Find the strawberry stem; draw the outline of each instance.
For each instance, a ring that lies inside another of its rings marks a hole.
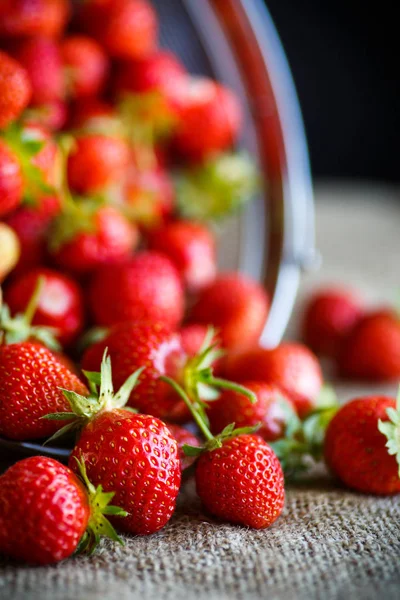
[[[25,310],[24,315],[25,321],[27,325],[31,324],[39,303],[40,297],[43,291],[45,283],[45,279],[43,276],[39,276],[32,295],[29,301]]]

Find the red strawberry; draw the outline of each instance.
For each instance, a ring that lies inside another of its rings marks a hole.
[[[165,254],[171,259],[181,275],[189,291],[198,291],[209,285],[215,279],[217,271],[215,241],[211,231],[201,224],[189,221],[175,221],[166,224],[162,227],[151,232],[149,239],[150,248]]]
[[[230,424],[234,423],[236,427],[253,427],[260,424],[257,434],[267,441],[273,441],[280,438],[284,435],[288,421],[294,411],[292,403],[277,385],[260,382],[244,381],[243,385],[257,396],[257,402],[253,404],[248,398],[241,394],[230,390],[224,390],[219,398],[208,403],[207,412],[212,433],[217,434]]]
[[[175,268],[168,258],[156,252],[142,252],[134,257],[124,264],[100,269],[94,276],[89,289],[89,305],[96,323],[105,325],[132,320],[150,320],[163,322],[172,329],[176,327],[183,318],[184,306],[184,298],[181,280]]]
[[[17,207],[21,201],[24,187],[23,177],[21,165],[17,155],[12,150],[4,141],[0,139],[0,218],[9,213]]]
[[[267,528],[280,516],[284,506],[284,480],[282,471],[279,461],[271,448],[258,435],[242,435],[223,441],[221,446],[203,453],[198,460],[195,475],[197,492],[205,508],[213,515],[221,519],[258,529]]]
[[[266,292],[258,283],[238,273],[226,273],[220,275],[207,287],[201,293],[190,314],[190,320],[197,323],[211,324],[217,328],[224,348],[235,349],[247,347],[256,344],[262,332],[268,314],[269,300]]]
[[[126,174],[126,178],[123,184],[122,197],[122,206],[125,213],[144,229],[150,229],[159,226],[173,212],[175,195],[172,181],[168,172],[163,168],[159,166],[153,168],[139,169],[132,163]]]
[[[192,357],[198,354],[204,343],[209,330],[208,326],[200,324],[190,324],[186,325],[180,329],[179,333],[181,340],[182,346],[187,355]],[[212,342],[218,344],[218,334],[215,334]]]
[[[68,179],[70,187],[80,194],[89,194],[102,190],[108,185],[118,180],[123,174],[128,164],[129,158],[129,149],[126,143],[121,139],[107,135],[93,134],[82,134],[76,138],[76,145],[72,150],[68,158]]]
[[[24,68],[16,61],[0,50],[0,129],[5,128],[12,122],[18,118],[29,102],[31,94],[31,88],[28,75]],[[2,21],[1,12],[0,13],[0,22]]]
[[[196,161],[202,160],[210,155],[220,152],[232,146],[236,140],[241,126],[242,116],[239,102],[233,91],[209,79],[203,78],[193,78],[183,94],[181,99],[180,116],[174,140],[177,148],[182,156]]]
[[[188,413],[183,404],[167,384],[159,380],[159,376],[166,375],[174,379],[179,379],[187,358],[181,346],[179,336],[169,332],[167,328],[159,322],[124,322],[118,325],[114,325],[106,337],[89,348],[85,353],[82,360],[82,365],[85,370],[92,371],[99,370],[104,351],[107,347],[113,364],[113,383],[116,388],[120,388],[129,375],[144,366],[146,370],[141,374],[138,384],[133,391],[128,404],[144,413],[171,420],[180,420],[182,416],[187,417]]]
[[[326,462],[333,472],[346,486],[365,493],[380,494],[392,494],[400,492],[399,466],[395,457],[390,455],[397,452],[398,442],[393,441],[393,448],[389,445],[390,453],[385,446],[386,441],[385,434],[391,439],[391,433],[399,426],[388,421],[388,412],[390,418],[397,415],[395,409],[396,403],[393,398],[381,396],[370,396],[355,399],[342,407],[331,421],[326,434],[324,452]]]
[[[78,98],[97,95],[101,92],[105,84],[108,73],[109,66],[107,56],[99,44],[91,38],[84,36],[73,35],[65,38],[61,44],[61,52],[66,70],[67,84],[67,88],[70,96],[74,98]]]
[[[338,359],[339,372],[343,376],[349,378],[376,381],[383,381],[398,380],[400,376],[400,319],[392,310],[380,310],[368,314],[359,320],[344,340],[340,349]]]
[[[20,251],[20,246],[18,238],[16,234],[6,223],[0,222],[0,283],[4,280],[7,275],[14,269],[19,259]],[[0,287],[0,310],[1,308],[1,289]]]
[[[62,129],[66,124],[68,117],[68,109],[66,103],[60,100],[56,100],[51,102],[39,105],[31,108],[24,113],[23,118],[24,123],[31,125],[38,126],[52,132]]]
[[[20,255],[19,260],[13,275],[19,274],[25,272],[31,268],[41,264],[45,261],[46,253],[46,239],[49,226],[53,218],[60,211],[60,202],[57,196],[41,197],[34,206],[21,206],[7,218],[7,223],[15,232],[18,238],[20,246]]]
[[[95,124],[99,122],[108,124],[110,122],[116,117],[116,113],[111,105],[97,98],[88,97],[84,97],[72,105],[70,126],[79,129],[90,129]]]
[[[68,557],[78,550],[92,552],[100,536],[104,535],[116,541],[121,541],[104,515],[109,514],[126,515],[125,511],[108,505],[114,494],[105,494],[99,486],[96,490],[87,479],[84,466],[80,465],[81,475],[88,487],[67,467],[50,458],[39,456],[35,456],[19,461],[7,470],[0,478],[0,552],[15,559],[35,564],[46,565],[60,561]]]
[[[23,127],[22,134],[23,143],[28,144],[37,144],[41,146],[31,159],[31,164],[40,172],[36,176],[28,170],[25,175],[26,185],[25,194],[31,197],[43,195],[44,191],[48,193],[58,184],[59,174],[58,147],[50,132],[39,125],[28,124]]]
[[[58,44],[54,41],[46,37],[33,37],[22,42],[16,54],[16,58],[28,73],[32,88],[32,97],[31,99],[34,104],[43,104],[59,100],[64,96],[64,81],[62,67],[61,56]]]
[[[188,468],[194,461],[194,457],[187,456],[184,452],[183,447],[185,445],[189,445],[193,447],[201,447],[201,442],[198,437],[191,432],[187,429],[179,425],[170,423],[165,423],[174,439],[176,440],[178,449],[178,454],[180,461],[182,471]]]
[[[157,41],[157,17],[152,5],[146,0],[115,0],[104,5],[88,4],[82,8],[79,17],[80,23],[88,33],[100,42],[111,56],[116,58],[135,59],[148,55],[155,49]]]
[[[50,237],[50,243],[49,248],[54,261],[61,267],[76,274],[82,274],[87,273],[102,265],[113,264],[128,258],[138,241],[138,234],[134,226],[118,211],[110,206],[97,206],[96,203],[82,203],[68,206],[58,217],[55,222]],[[103,292],[108,294],[109,290]]]
[[[304,345],[293,343],[283,343],[273,349],[258,348],[229,356],[224,362],[223,371],[227,378],[238,381],[253,380],[276,384],[287,394],[294,404],[300,416],[307,414],[316,404],[317,398],[322,386],[323,380],[321,369],[317,359]]]
[[[354,296],[345,289],[335,288],[329,288],[318,291],[314,294],[309,301],[304,315],[302,327],[304,341],[315,353],[333,357],[336,356],[339,346],[343,339],[363,314],[363,308],[361,302]]]
[[[36,325],[44,325],[56,329],[55,335],[64,346],[74,340],[82,328],[84,319],[83,310],[83,299],[81,291],[75,281],[59,272],[43,268],[38,268],[27,273],[14,280],[6,291],[5,299],[13,315],[24,311],[35,289],[40,276],[45,280],[38,302],[35,314],[32,323]]]
[[[187,81],[187,76],[186,71],[175,55],[167,51],[161,50],[155,52],[149,56],[136,60],[127,61],[121,64],[117,73],[115,83],[115,88],[117,93],[132,93],[136,94],[155,93],[160,94],[170,108],[176,110],[178,100],[181,96],[183,87],[186,89]]]
[[[43,35],[50,37],[55,37],[59,36],[66,23],[69,16],[70,6],[68,0],[2,0],[0,8],[0,35],[13,38],[16,37]]]

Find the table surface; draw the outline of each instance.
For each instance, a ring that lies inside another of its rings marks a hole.
[[[308,481],[288,488],[285,512],[272,527],[262,532],[215,522],[203,513],[190,480],[180,495],[176,514],[164,530],[153,536],[139,538],[127,537],[124,548],[103,542],[96,556],[75,558],[50,568],[36,568],[0,563],[0,600],[131,600],[136,597],[145,600],[220,600],[268,598],[273,599],[332,599],[353,598],[374,599],[380,596],[386,599],[399,598],[400,570],[400,498],[380,498],[360,495],[341,489],[320,466]],[[297,307],[288,334],[295,335],[302,302],[311,288],[324,283],[344,282],[361,290],[371,302],[391,301],[398,290],[398,258],[400,254],[400,193],[392,188],[343,184],[333,185],[317,185],[317,242],[324,258],[322,270],[304,276]],[[357,394],[376,390],[395,393],[395,386],[338,385],[339,398],[344,401]]]

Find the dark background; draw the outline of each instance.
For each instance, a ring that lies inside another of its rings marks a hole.
[[[395,1],[382,0],[372,4],[350,0],[265,0],[280,35],[292,70],[304,117],[314,175],[333,177],[357,177],[396,181],[400,180],[400,156],[398,136],[400,132],[400,47],[399,24],[395,17]]]

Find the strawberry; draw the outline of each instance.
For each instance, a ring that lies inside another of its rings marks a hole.
[[[151,232],[149,236],[149,245],[151,249],[161,252],[168,256],[174,264],[182,277],[185,284],[189,291],[198,291],[208,286],[215,279],[217,271],[215,241],[214,237],[209,229],[202,224],[189,221],[172,221]]]
[[[192,357],[198,354],[204,343],[209,330],[208,326],[200,324],[191,324],[183,326],[179,331],[182,346],[187,355]],[[218,345],[219,341],[217,332],[212,341],[214,344]]]
[[[113,390],[111,364],[110,358],[105,353],[101,365],[101,373],[87,373],[91,391],[90,401],[72,391],[64,391],[76,418],[67,428],[81,427],[79,439],[73,450],[69,464],[74,471],[78,469],[75,459],[83,460],[86,466],[88,479],[97,485],[101,485],[105,491],[115,491],[115,502],[126,511],[126,517],[115,520],[120,529],[136,534],[145,535],[159,530],[168,522],[174,510],[181,479],[177,444],[164,423],[158,419],[147,415],[137,415],[123,408],[134,388],[141,371],[137,371],[129,376],[116,394]],[[48,415],[48,419],[58,419],[60,415]]]
[[[1,138],[0,140],[0,218],[11,212],[19,205],[22,199],[24,185],[22,168],[17,155],[13,151]]]
[[[155,49],[157,41],[157,18],[154,9],[147,0],[116,0],[102,5],[89,3],[80,10],[79,21],[86,31],[98,41],[113,58],[134,59],[149,55]]]
[[[190,313],[190,321],[198,323],[211,324],[217,328],[223,346],[229,350],[247,347],[256,344],[261,334],[268,314],[269,304],[268,296],[264,289],[256,282],[238,273],[225,273],[219,275],[214,281],[201,292]]]
[[[29,76],[32,89],[32,93],[31,100],[33,104],[38,105],[60,100],[64,94],[64,83],[60,50],[58,45],[55,41],[43,36],[37,36],[26,40],[21,43],[16,54],[16,58],[25,69]]]
[[[78,203],[69,203],[55,221],[49,239],[49,250],[53,259],[57,265],[75,274],[85,274],[102,265],[113,264],[129,257],[138,240],[138,235],[136,230],[119,211],[110,206],[104,205],[99,205],[95,202],[85,201]]]
[[[115,91],[118,95],[127,93],[136,94],[157,94],[166,104],[166,108],[176,113],[179,104],[179,100],[183,89],[186,89],[188,77],[185,69],[175,55],[168,51],[160,50],[140,59],[127,61],[121,64],[117,70],[114,85]]]
[[[47,196],[39,198],[33,206],[21,206],[7,218],[7,225],[12,228],[17,235],[20,247],[20,257],[13,275],[19,274],[43,263],[46,257],[46,243],[47,233],[51,222],[54,217],[60,210],[60,202],[58,196]]]
[[[58,37],[65,26],[70,12],[69,0],[2,0],[0,8],[0,36],[11,37],[9,38],[42,35],[50,37]]]
[[[9,227],[6,223],[0,222],[0,283],[14,268],[19,260],[20,252],[20,246],[18,238],[16,234],[11,227]],[[0,293],[0,311],[1,309],[1,291]]]
[[[122,200],[121,207],[126,215],[145,230],[150,230],[154,227],[160,226],[172,213],[174,206],[175,194],[172,180],[167,170],[160,166],[154,166],[150,168],[139,169],[134,165],[131,164],[126,174],[122,189]]]
[[[106,128],[110,122],[111,123],[116,116],[116,113],[111,105],[100,99],[91,97],[84,97],[72,105],[71,112],[70,126],[77,129],[92,129],[93,124],[106,123]]]
[[[66,103],[61,100],[54,100],[54,101],[32,107],[23,113],[23,122],[32,125],[41,127],[52,132],[62,129],[66,124],[68,117],[68,108]]]
[[[160,321],[172,329],[176,327],[183,318],[184,306],[184,298],[181,280],[172,262],[166,257],[158,253],[150,251],[138,254],[125,263],[111,267],[105,267],[96,271],[89,287],[89,305],[96,324],[111,325],[115,323],[132,320],[147,320]]]
[[[31,87],[28,75],[24,68],[16,61],[0,50],[0,130],[6,127],[12,122],[17,119],[29,103],[31,95]],[[0,11],[0,22],[2,20]]]
[[[192,414],[206,440],[204,447],[183,446],[186,455],[197,457],[195,469],[196,490],[205,508],[213,515],[224,520],[258,529],[269,527],[279,516],[283,510],[285,493],[283,473],[278,459],[269,445],[257,435],[252,435],[253,428],[234,429],[234,423],[229,425],[217,436],[212,436],[197,402],[193,401],[178,384],[167,377],[161,377],[163,381],[170,384],[181,397]]]
[[[208,403],[207,412],[212,433],[217,434],[232,422],[237,427],[251,427],[261,424],[257,432],[267,442],[276,440],[283,436],[289,419],[294,411],[293,404],[277,385],[260,382],[246,381],[242,384],[257,396],[257,402],[253,404],[249,399],[242,394],[229,390],[224,390],[219,398]]]
[[[61,52],[66,73],[67,83],[67,89],[70,96],[74,98],[80,98],[90,96],[95,96],[101,92],[105,84],[108,73],[109,65],[107,57],[100,45],[94,40],[85,36],[73,35],[65,38],[61,43]]]
[[[15,559],[33,564],[46,565],[60,561],[70,556],[78,550],[92,551],[100,537],[104,535],[122,543],[104,515],[109,514],[126,515],[124,511],[113,506],[107,506],[114,494],[105,494],[99,486],[96,490],[87,479],[83,466],[81,464],[83,482],[69,468],[50,458],[39,456],[34,456],[17,462],[0,477],[0,552]]]
[[[178,454],[180,461],[182,471],[186,469],[192,465],[194,461],[194,457],[187,456],[182,448],[186,445],[189,445],[193,447],[201,447],[201,442],[197,436],[187,429],[179,425],[171,423],[166,423],[168,429],[177,443],[178,450]]]
[[[304,345],[293,343],[283,343],[273,349],[257,348],[243,352],[239,352],[230,356],[224,361],[223,372],[225,377],[238,381],[252,380],[261,381],[278,385],[293,402],[300,416],[304,416],[316,406],[317,399],[322,386],[323,378],[320,365],[316,357]]]
[[[368,396],[354,399],[340,409],[330,423],[326,435],[324,449],[325,460],[332,471],[344,484],[352,489],[366,493],[382,495],[392,494],[400,492],[399,466],[395,457],[390,455],[396,451],[398,443],[393,435],[398,428],[398,416],[395,399],[383,396]],[[390,453],[385,446],[387,433],[389,438],[394,440],[390,446]],[[391,422],[394,418],[395,423]]]
[[[58,147],[50,132],[41,126],[32,124],[27,124],[23,127],[22,134],[23,144],[31,144],[38,149],[30,161],[32,166],[38,171],[37,175],[32,172],[32,168],[26,169],[25,180],[26,178],[25,187],[26,185],[25,196],[36,197],[47,193],[53,192],[58,183],[59,175]]]
[[[400,376],[400,319],[394,311],[388,310],[380,310],[367,314],[359,320],[343,341],[338,357],[338,367],[340,375],[349,378],[374,381],[383,381],[398,380]]]
[[[207,78],[192,78],[182,94],[179,119],[174,138],[175,145],[181,155],[187,159],[200,162],[209,156],[230,148],[235,142],[240,130],[242,119],[240,104],[234,92],[226,87]]]
[[[6,290],[5,299],[13,315],[24,311],[33,293],[39,279],[43,277],[44,283],[32,322],[35,325],[43,325],[55,329],[57,339],[64,345],[71,343],[82,329],[84,320],[82,292],[73,279],[56,271],[44,268],[37,268],[15,279]]]
[[[336,356],[339,346],[344,338],[363,314],[363,308],[361,302],[354,296],[345,289],[335,288],[328,288],[317,291],[310,299],[304,313],[302,328],[304,342],[316,353],[332,357]]]
[[[128,164],[129,158],[129,149],[126,143],[121,139],[107,135],[93,134],[80,134],[75,141],[75,145],[69,155],[68,160],[68,179],[70,187],[79,193],[84,194],[94,193],[102,190],[108,185],[117,181],[123,174]]]

